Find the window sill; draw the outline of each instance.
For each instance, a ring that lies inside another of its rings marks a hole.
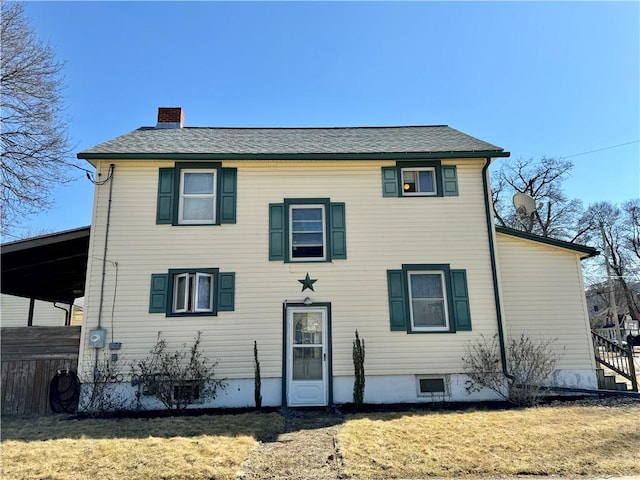
[[[217,316],[217,312],[186,312],[184,313],[168,313],[167,312],[166,317],[213,317]]]
[[[407,333],[410,334],[446,334],[457,333],[455,332],[457,331],[448,329],[446,330],[408,330]]]
[[[208,223],[175,223],[171,225],[174,226],[183,227],[196,226],[218,226],[221,224],[219,223],[210,222]]]

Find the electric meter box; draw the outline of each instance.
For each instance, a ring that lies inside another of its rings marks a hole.
[[[106,330],[101,328],[90,330],[89,335],[89,346],[95,348],[104,348],[106,343]]]

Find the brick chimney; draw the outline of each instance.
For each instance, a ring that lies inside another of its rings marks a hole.
[[[158,107],[158,116],[156,128],[182,128],[184,123],[184,115],[181,107]]]

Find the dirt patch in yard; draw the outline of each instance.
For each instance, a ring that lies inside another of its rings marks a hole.
[[[343,478],[342,459],[337,442],[338,430],[343,421],[342,413],[334,410],[320,411],[303,411],[283,410],[285,421],[285,431],[274,438],[265,439],[257,444],[250,452],[248,458],[237,475],[237,479],[248,480],[266,479],[274,480],[298,478],[302,479],[333,480]]]

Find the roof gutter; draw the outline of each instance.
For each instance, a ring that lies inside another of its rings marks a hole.
[[[508,373],[508,368],[506,360],[506,354],[504,328],[502,318],[502,310],[499,292],[499,286],[493,229],[493,221],[491,213],[492,204],[491,206],[490,189],[488,179],[488,169],[491,163],[491,157],[487,157],[486,162],[482,170],[482,178],[485,204],[486,222],[489,245],[490,257],[493,283],[494,297],[496,308],[496,315],[498,330],[498,336],[501,358],[502,371],[507,378],[512,380],[515,378]]]

